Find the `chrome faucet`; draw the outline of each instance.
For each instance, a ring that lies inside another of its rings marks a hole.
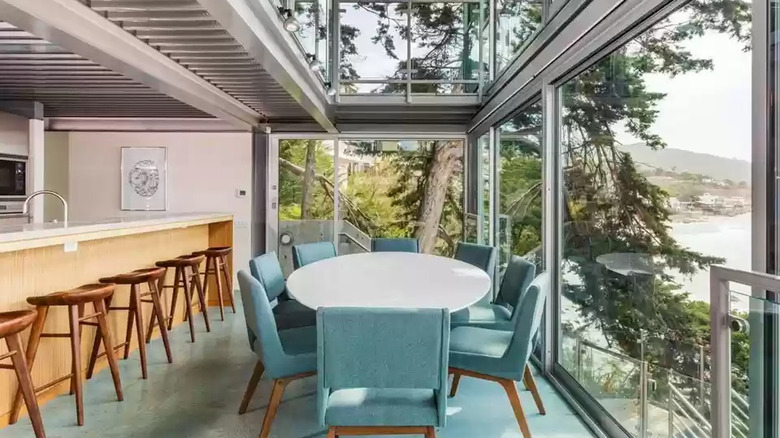
[[[62,202],[63,206],[63,223],[66,227],[68,223],[68,205],[66,199],[58,193],[54,191],[48,190],[38,190],[27,196],[24,202],[22,210],[22,214],[27,216],[28,222],[32,219],[29,213],[29,204],[31,200],[35,197],[39,195],[51,195],[56,197]]]

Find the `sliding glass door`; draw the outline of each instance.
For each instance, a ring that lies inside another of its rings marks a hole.
[[[269,229],[268,250],[278,251],[286,275],[292,272],[291,249],[294,244],[324,241],[332,241],[341,255],[369,251],[373,237],[410,237],[419,239],[421,251],[449,256],[454,253],[455,245],[464,237],[464,138],[421,139],[417,138],[384,138],[380,136],[300,138],[282,136],[272,139],[268,161],[277,165],[268,175],[277,175],[278,185],[269,184]]]

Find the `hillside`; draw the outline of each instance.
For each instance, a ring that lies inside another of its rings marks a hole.
[[[645,167],[657,168],[678,173],[686,172],[708,176],[714,179],[722,181],[727,179],[738,183],[742,181],[750,184],[751,178],[751,163],[747,161],[670,148],[658,150],[653,150],[640,143],[629,145],[619,146],[620,150],[630,153],[635,162],[637,162],[640,168]]]

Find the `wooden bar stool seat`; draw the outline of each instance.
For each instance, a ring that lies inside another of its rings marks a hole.
[[[147,379],[146,335],[143,320],[142,303],[151,303],[153,307],[153,314],[161,320],[165,319],[158,288],[158,282],[165,274],[165,269],[158,267],[140,269],[127,273],[100,279],[100,283],[111,283],[130,286],[130,295],[128,307],[111,306],[112,297],[107,297],[106,306],[109,311],[120,310],[128,310],[127,326],[125,340],[113,348],[116,349],[124,348],[123,358],[128,359],[133,335],[133,324],[136,327],[141,364],[142,378]],[[88,380],[92,377],[97,359],[106,354],[107,350],[99,354],[99,344],[96,339],[93,348],[87,374]],[[168,362],[172,364],[172,355],[168,338],[168,331],[163,325],[160,330]],[[139,286],[145,283],[148,287],[148,291],[142,293]]]
[[[0,368],[15,370],[19,385],[19,390],[22,395],[29,414],[36,438],[45,438],[45,433],[40,412],[26,359],[23,353],[19,334],[33,323],[37,317],[37,313],[31,310],[0,312],[0,337],[5,339],[9,352],[0,356],[0,360],[11,358],[12,365],[0,364]]]
[[[78,425],[83,425],[83,405],[81,347],[81,329],[83,325],[93,326],[97,328],[95,343],[102,342],[107,351],[111,351],[114,346],[106,319],[107,312],[105,302],[114,294],[115,284],[88,284],[68,291],[58,292],[47,295],[27,298],[28,303],[36,306],[35,316],[26,352],[26,360],[31,371],[33,366],[41,338],[69,338],[71,342],[71,373],[32,390],[32,396],[68,379],[71,379],[71,393],[76,395],[77,419]],[[43,331],[50,307],[67,307],[69,315],[69,333],[47,333]],[[108,360],[118,400],[122,402],[123,396],[117,361],[111,354]],[[16,394],[9,420],[10,425],[18,421],[22,398],[28,399],[21,386]],[[85,306],[90,303],[94,309],[93,313],[85,314]]]
[[[206,262],[205,269],[202,273],[204,277],[203,281],[205,294],[207,295],[209,275],[213,275],[217,292],[221,319],[224,321],[223,288],[223,280],[228,292],[229,301],[231,305],[233,312],[236,313],[233,293],[232,280],[232,273],[230,271],[227,258],[232,253],[232,247],[214,247],[201,251],[194,252],[193,255],[201,255],[205,256]]]
[[[172,284],[164,285],[165,273],[160,279],[159,288],[161,292],[168,288],[173,290],[169,316],[165,320],[168,330],[172,328],[179,291],[182,287],[185,300],[185,319],[189,324],[191,341],[195,342],[194,320],[192,315],[193,295],[197,293],[201,311],[203,316],[207,332],[211,332],[204,289],[200,279],[199,267],[205,257],[204,255],[185,255],[173,259],[156,262],[157,267],[165,268],[166,273],[169,268],[174,269],[174,279]],[[157,321],[154,314],[150,321],[149,330],[147,334],[147,343],[151,338],[151,333]]]

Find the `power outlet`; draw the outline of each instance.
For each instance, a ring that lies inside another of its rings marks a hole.
[[[78,249],[78,242],[76,241],[70,241],[72,242],[68,242],[64,243],[63,248],[64,252],[68,253],[69,252],[76,252]]]

